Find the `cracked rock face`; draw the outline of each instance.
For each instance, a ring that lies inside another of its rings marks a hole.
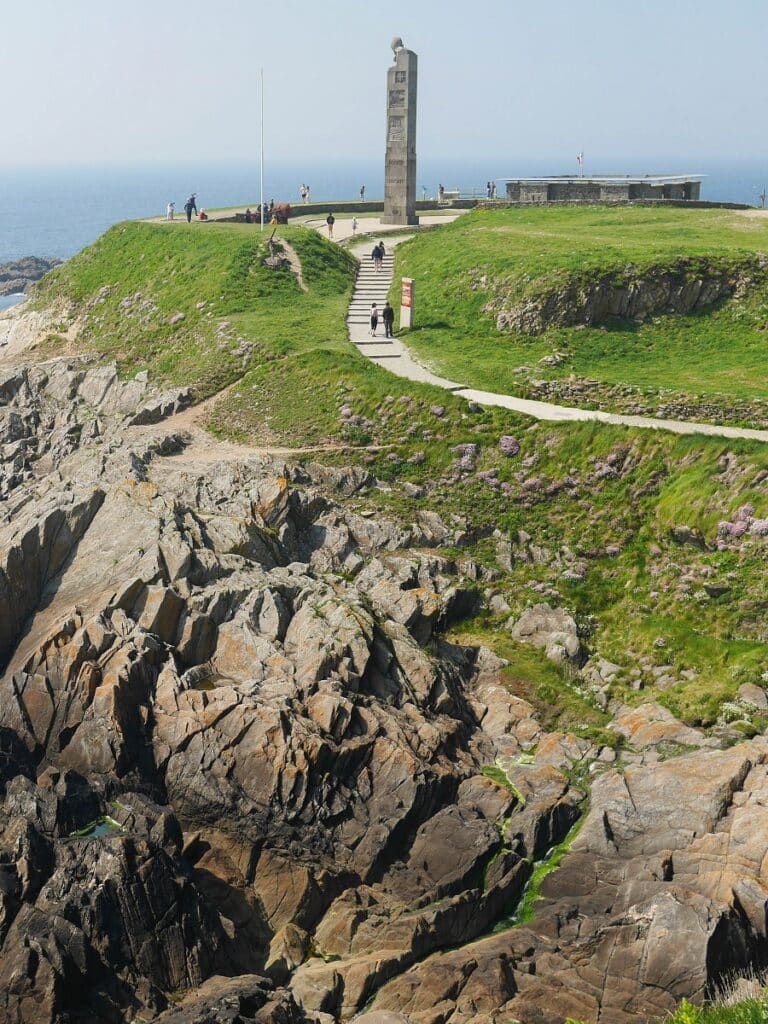
[[[593,782],[590,814],[561,868],[546,879],[532,921],[491,934],[517,907],[534,865],[567,836],[582,812],[585,793],[562,769],[595,761],[599,750],[575,737],[545,733],[532,706],[507,690],[502,663],[488,651],[456,647],[443,640],[445,626],[475,610],[484,569],[465,558],[460,566],[437,551],[453,543],[453,529],[433,512],[402,525],[346,511],[342,499],[376,485],[365,472],[289,464],[245,451],[221,457],[162,422],[188,399],[153,395],[142,380],[122,384],[112,369],[57,361],[7,372],[0,382],[0,940],[0,1019],[16,1023],[109,1021],[330,1023],[358,1015],[372,1024],[561,1020],[567,1016],[623,1022],[665,1012],[679,997],[701,997],[723,972],[754,960],[766,938],[763,806],[768,748],[764,740],[616,772],[607,764]],[[575,627],[544,606],[526,628],[546,649],[555,635],[567,658],[579,657]],[[640,729],[625,715],[616,722],[630,736]],[[704,747],[704,737],[689,729],[690,748]]]

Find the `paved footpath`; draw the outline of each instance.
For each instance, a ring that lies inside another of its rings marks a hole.
[[[660,429],[680,434],[703,435],[768,442],[768,430],[753,429],[612,413],[564,406],[475,389],[437,375],[418,362],[400,339],[385,339],[383,326],[380,321],[376,339],[370,336],[369,314],[371,303],[376,302],[379,309],[383,306],[393,280],[394,263],[393,248],[411,235],[392,238],[389,242],[383,270],[378,274],[374,271],[370,253],[374,243],[368,241],[357,246],[352,251],[362,260],[348,314],[349,339],[365,356],[396,375],[415,381],[435,385],[481,405],[503,407],[545,421],[591,421],[648,429]]]

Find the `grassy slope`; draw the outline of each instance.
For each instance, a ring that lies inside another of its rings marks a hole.
[[[629,669],[642,656],[698,671],[697,677],[656,697],[689,720],[711,721],[742,681],[758,681],[768,665],[768,565],[762,543],[750,540],[727,552],[683,546],[671,539],[671,528],[683,522],[700,530],[711,546],[720,520],[750,500],[759,515],[768,516],[768,447],[579,424],[536,424],[496,408],[469,415],[466,404],[450,395],[397,380],[363,360],[346,341],[344,317],[354,269],[348,255],[310,232],[288,228],[284,233],[301,256],[309,293],[300,291],[290,271],[268,271],[258,236],[249,228],[205,225],[184,229],[122,224],[45,280],[36,293],[39,306],[66,302],[85,322],[84,343],[106,358],[117,358],[126,375],[145,368],[161,383],[195,383],[200,397],[240,381],[214,412],[213,426],[220,435],[249,441],[268,434],[280,442],[299,445],[327,440],[387,447],[358,455],[345,450],[335,458],[342,463],[360,457],[393,488],[359,500],[361,504],[410,518],[419,506],[461,516],[477,531],[467,553],[496,567],[491,528],[510,536],[524,528],[538,546],[556,554],[565,544],[589,566],[584,581],[565,581],[559,563],[519,564],[497,584],[514,611],[543,598],[532,586],[547,587],[575,611],[592,648]],[[530,648],[513,643],[503,627],[504,616],[485,615],[456,627],[449,638],[459,643],[487,643],[508,659],[507,686],[537,706],[547,727],[568,729],[603,742],[616,742],[604,731],[609,718],[571,678]],[[750,1024],[765,1021],[765,1001],[751,1000],[734,1007],[680,1007],[671,1024]],[[450,479],[457,443],[477,443],[476,470],[494,469],[511,490],[506,495],[472,473],[458,482]],[[692,584],[690,597],[680,597],[676,586],[687,576],[694,580],[727,580],[732,592],[714,600],[704,600],[699,582]],[[522,445],[518,457],[502,458],[499,437],[513,433]],[[255,346],[248,365],[231,353],[241,337]],[[424,498],[407,498],[399,485],[407,481],[427,487]],[[602,469],[618,451],[625,466],[617,476],[603,475]],[[629,689],[624,678],[614,692],[632,702],[648,698]],[[577,484],[547,494],[548,486],[568,475]],[[338,410],[347,404],[363,423],[351,424]],[[537,489],[524,486],[533,473],[540,479]],[[125,308],[121,303],[138,292],[142,297]],[[181,311],[185,319],[172,326],[168,319]],[[538,890],[529,888],[528,906]]]
[[[285,357],[314,349],[339,350],[344,344],[344,320],[353,282],[355,262],[347,253],[323,240],[317,233],[302,229],[281,228],[281,236],[297,247],[309,292],[302,292],[290,269],[272,270],[263,264],[267,253],[261,232],[249,225],[175,224],[166,226],[132,223],[115,226],[95,244],[48,276],[35,292],[36,305],[47,305],[53,296],[63,295],[86,315],[80,342],[117,361],[124,374],[147,368],[156,379],[168,384],[192,384],[200,397],[212,394],[243,376],[243,356],[234,353],[243,337],[264,357]],[[180,313],[183,319],[170,323]]]
[[[476,211],[436,234],[428,233],[399,248],[397,273],[417,279],[419,328],[407,340],[422,357],[448,376],[487,389],[513,393],[521,387],[517,367],[532,366],[555,350],[566,353],[567,361],[555,368],[536,366],[537,377],[566,377],[572,373],[601,381],[645,387],[680,389],[700,394],[725,393],[745,398],[766,397],[768,392],[764,368],[768,314],[768,288],[747,301],[736,301],[702,315],[659,318],[642,326],[617,323],[611,330],[558,328],[536,338],[496,330],[493,317],[481,312],[489,297],[486,287],[472,288],[472,279],[484,274],[492,281],[506,281],[515,297],[534,293],[573,274],[588,275],[630,265],[641,268],[687,256],[735,260],[755,252],[768,253],[768,218],[749,218],[731,211],[592,207],[555,209],[546,208]]]
[[[590,647],[630,671],[642,657],[698,674],[664,693],[649,691],[688,720],[714,721],[721,701],[731,699],[742,681],[758,682],[768,665],[767,631],[768,571],[763,542],[747,540],[728,552],[677,545],[669,531],[680,523],[700,529],[712,546],[719,522],[749,500],[759,516],[768,516],[768,449],[764,446],[632,431],[592,424],[536,424],[499,408],[470,413],[465,402],[450,394],[399,380],[364,360],[347,341],[344,316],[354,274],[350,255],[302,228],[280,229],[301,256],[309,292],[301,292],[291,271],[266,269],[258,233],[248,225],[118,225],[89,249],[49,276],[36,292],[39,306],[66,300],[85,322],[83,342],[107,358],[117,358],[125,374],[144,368],[160,383],[194,383],[200,397],[236,384],[212,412],[211,427],[220,437],[301,446],[330,442],[365,448],[323,456],[339,463],[361,460],[392,487],[360,500],[366,507],[410,518],[420,506],[467,518],[469,554],[496,567],[493,528],[510,537],[522,528],[549,554],[543,562],[519,563],[497,585],[514,612],[539,600],[561,601],[576,612]],[[505,617],[486,616],[464,628],[464,636],[488,643],[511,661],[509,687],[536,702],[549,724],[602,732],[606,719],[570,682],[529,649],[511,644],[503,628]],[[456,444],[477,444],[476,469],[456,479]],[[563,547],[586,565],[583,580],[564,579]],[[503,458],[498,439],[507,433],[518,437],[522,450],[516,458]],[[726,582],[729,592],[711,600],[702,588],[705,581]],[[626,466],[618,476],[605,475],[601,468],[618,453]],[[627,675],[614,689],[630,702],[648,698],[629,689]],[[254,346],[249,360],[233,353],[241,339]],[[424,488],[423,497],[407,497],[401,486],[408,482]],[[497,486],[477,476],[475,471],[496,471]],[[724,471],[722,456],[735,452]],[[185,318],[171,326],[176,312]]]

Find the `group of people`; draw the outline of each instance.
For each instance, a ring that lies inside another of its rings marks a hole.
[[[262,204],[258,204],[255,211],[251,211],[249,207],[245,210],[244,218],[246,223],[261,223],[262,219]],[[264,223],[271,223],[274,214],[275,202],[273,198],[268,205],[263,203]]]
[[[376,302],[372,303],[370,313],[370,335],[375,338],[380,315],[383,322],[385,331],[385,338],[393,338],[394,311],[388,300],[380,311]],[[382,270],[386,251],[383,241],[379,241],[374,247],[371,253],[371,258],[373,262],[375,271],[379,274]]]
[[[381,318],[384,325],[386,339],[394,337],[393,333],[394,315],[394,310],[389,301],[386,301],[381,311]],[[376,303],[374,302],[371,307],[370,314],[370,333],[371,337],[375,337],[378,326],[379,318],[379,311]]]
[[[302,183],[299,191],[302,202],[306,204],[310,202],[311,195],[310,188],[307,184]]]
[[[486,187],[487,197],[489,199],[496,199],[497,195],[497,188],[496,183],[489,180]]]
[[[372,251],[371,256],[374,265],[374,269],[378,274],[383,270],[383,262],[386,255],[386,250],[383,241],[379,241],[374,247]]]
[[[205,209],[198,210],[196,200],[196,193],[192,193],[184,204],[184,209],[188,223],[190,223],[192,218],[193,211],[199,220],[204,221],[209,219]],[[166,213],[166,221],[172,221],[175,219],[175,213],[176,203],[171,201],[167,204]]]

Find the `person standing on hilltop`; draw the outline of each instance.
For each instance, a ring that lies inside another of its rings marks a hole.
[[[194,211],[197,216],[198,211],[196,204],[196,193],[192,193],[184,205],[188,223],[191,222],[192,212]]]
[[[393,308],[387,299],[382,311],[382,318],[384,325],[386,338],[393,338],[393,326],[395,314]]]
[[[328,235],[329,239],[333,239],[333,232],[335,221],[335,219],[331,211],[326,218],[326,222],[328,230]]]
[[[175,202],[169,202],[167,205],[166,220],[170,221],[174,221],[175,209]]]
[[[364,183],[360,188],[360,197],[361,201],[364,201],[365,197],[365,189],[366,187]]]

